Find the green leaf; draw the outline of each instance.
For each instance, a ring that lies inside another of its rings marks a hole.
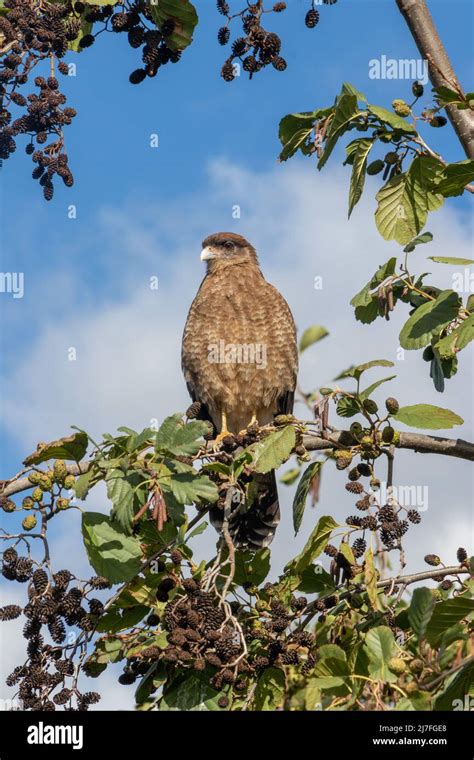
[[[138,540],[125,534],[123,530],[116,523],[112,524],[108,516],[95,512],[84,512],[82,516],[82,531],[84,543],[90,563],[98,575],[106,577],[112,583],[117,583],[129,581],[139,572],[141,566],[142,552],[140,544]]]
[[[386,626],[378,626],[369,630],[365,637],[364,649],[369,659],[368,669],[370,677],[383,682],[396,682],[397,676],[390,671],[387,664],[388,660],[393,656],[396,649],[396,643],[392,632],[390,628]]]
[[[270,551],[267,547],[256,552],[246,551],[244,552],[240,551],[236,553],[234,582],[238,585],[242,586],[248,583],[258,586],[265,580],[270,570]]]
[[[474,264],[474,260],[465,258],[453,257],[435,256],[427,257],[431,260],[437,263],[451,264],[454,265],[468,266]]]
[[[447,629],[457,623],[462,619],[474,613],[474,600],[463,596],[459,596],[436,604],[432,615],[426,629],[426,639],[431,646],[434,646]]]
[[[464,420],[459,416],[450,410],[427,404],[419,404],[401,407],[394,417],[397,421],[411,427],[434,430],[443,429],[449,429],[457,425],[463,424]]]
[[[443,338],[432,347],[439,355],[441,359],[447,359],[453,356],[458,352],[466,347],[474,338],[474,314],[472,314],[466,319],[448,335]]]
[[[299,346],[299,350],[301,353],[307,348],[313,344],[319,341],[325,337],[329,334],[325,327],[317,325],[313,325],[305,330],[300,340]]]
[[[325,571],[321,565],[317,564],[311,564],[302,571],[301,575],[301,579],[297,587],[302,593],[322,593],[331,592],[334,588],[334,582],[330,574]]]
[[[344,82],[342,86],[342,92],[354,96],[359,100],[364,101],[362,102],[367,102],[367,98],[361,92],[348,82]]]
[[[367,108],[370,112],[379,119],[380,122],[390,125],[394,129],[400,130],[404,132],[416,132],[415,128],[408,122],[404,118],[399,116],[393,112],[381,107],[368,104]]]
[[[281,705],[284,698],[286,685],[284,671],[278,668],[272,667],[264,670],[257,683],[254,697],[253,706],[254,710],[259,711],[268,711],[278,709]]]
[[[289,425],[267,436],[261,441],[251,446],[251,450],[253,454],[253,467],[257,473],[266,473],[277,468],[288,459],[295,445],[296,435],[294,426]]]
[[[383,282],[387,278],[395,273],[397,261],[396,257],[392,257],[384,264],[380,266],[371,279],[351,300],[350,304],[355,307],[364,306],[368,306],[372,301],[371,291]]]
[[[195,8],[193,4],[190,0],[159,0],[159,2],[151,2],[148,6],[154,21],[159,28],[166,20],[173,20],[175,23],[175,28],[172,34],[166,38],[166,44],[173,50],[183,50],[190,45],[193,39],[193,34],[198,21],[198,16]]]
[[[399,335],[400,345],[407,350],[416,350],[424,347],[445,327],[458,315],[460,303],[460,296],[454,290],[445,290],[440,293],[436,299],[428,301],[416,309],[404,325]]]
[[[373,392],[381,385],[386,382],[390,381],[396,377],[396,374],[379,380],[375,382],[359,393],[359,400],[363,401],[370,397]]]
[[[461,195],[464,191],[465,186],[474,181],[474,161],[467,159],[460,162],[449,164],[444,168],[444,177],[440,182],[436,184],[436,192],[441,194],[446,197]]]
[[[324,150],[318,162],[318,170],[323,167],[331,154],[339,138],[349,127],[352,120],[359,116],[360,112],[357,102],[357,96],[349,94],[342,94],[337,97],[334,116],[327,134]]]
[[[298,484],[293,503],[293,524],[295,532],[295,536],[298,533],[302,520],[308,494],[314,477],[319,474],[322,466],[322,461],[315,461],[310,463],[304,472]]]
[[[312,131],[316,120],[328,115],[332,109],[321,109],[311,112],[289,114],[282,118],[279,125],[279,138],[283,146],[283,148],[279,156],[280,161],[285,161],[296,153],[306,142]]]
[[[449,678],[442,692],[436,697],[433,708],[436,711],[452,711],[455,706],[455,700],[459,700],[459,709],[466,709],[466,700],[470,705],[472,702],[468,696],[474,682],[474,662],[470,662]]]
[[[414,632],[417,636],[419,640],[423,639],[436,602],[435,598],[431,590],[425,587],[421,587],[414,590],[408,612],[408,616],[410,624]]]
[[[325,644],[320,647],[318,651],[318,661],[314,669],[314,674],[316,678],[316,683],[322,688],[331,688],[341,686],[350,675],[350,671],[347,663],[346,654],[342,648],[336,645],[330,644]]]
[[[204,671],[199,674],[194,673],[176,678],[171,685],[164,693],[159,705],[160,711],[220,711],[221,709],[218,704],[218,700],[222,693],[215,690],[209,683],[209,673]]]
[[[416,237],[412,240],[404,247],[403,252],[409,253],[413,251],[417,245],[421,244],[425,244],[433,240],[433,236],[431,232],[426,232]]]
[[[367,161],[370,151],[374,144],[374,139],[362,139],[357,141],[357,148],[355,152],[352,166],[353,166],[350,183],[348,217],[350,217],[353,209],[360,199],[364,190]]]
[[[156,434],[155,446],[157,451],[166,452],[174,456],[192,456],[196,454],[202,445],[202,437],[209,432],[209,423],[202,421],[194,420],[186,424],[183,421],[180,414],[175,414],[165,419]]]
[[[389,367],[394,366],[394,363],[388,360],[381,359],[377,359],[361,364],[350,367],[339,374],[334,380],[342,379],[348,377],[352,377],[356,379],[359,379],[363,372],[374,367]]]
[[[443,165],[435,158],[424,155],[414,159],[407,172],[396,175],[389,180],[379,191],[376,196],[378,203],[375,218],[378,230],[385,240],[395,240],[402,245],[406,245],[420,232],[424,225],[429,211],[439,208],[444,201],[443,196],[435,193],[429,188],[433,186],[433,180],[443,172]]]
[[[216,484],[210,480],[207,476],[196,473],[186,473],[175,473],[169,478],[159,482],[165,490],[170,490],[179,504],[190,504],[201,500],[213,503],[218,500],[218,492]]]
[[[58,459],[78,462],[82,459],[86,452],[88,444],[88,437],[86,433],[81,431],[75,433],[70,436],[61,438],[49,443],[40,443],[35,452],[24,459],[23,464],[27,466],[40,464],[51,459]]]
[[[301,553],[289,564],[294,571],[299,574],[320,555],[328,543],[332,532],[338,525],[331,516],[322,516],[310,535]]]
[[[127,534],[131,534],[134,513],[133,508],[134,494],[134,490],[131,484],[127,479],[125,473],[121,470],[113,469],[108,471],[106,476],[107,494],[113,505],[111,517],[118,522]]]
[[[338,415],[344,418],[349,418],[361,412],[360,407],[357,401],[354,397],[347,395],[349,396],[344,396],[338,400],[336,407],[336,411]]]
[[[81,474],[76,480],[74,486],[74,491],[78,499],[83,500],[86,498],[90,488],[90,484],[94,474],[93,468],[89,467],[87,471]]]

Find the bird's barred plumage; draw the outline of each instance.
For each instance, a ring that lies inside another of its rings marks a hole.
[[[282,296],[262,275],[254,248],[243,237],[230,233],[217,233],[204,240],[201,258],[207,262],[207,272],[189,311],[182,342],[182,368],[192,400],[201,402],[204,416],[212,421],[217,433],[222,433],[223,421],[229,431],[235,434],[248,426],[254,416],[261,426],[270,423],[276,413],[288,413],[292,411],[298,363],[295,325],[290,309]],[[236,546],[255,548],[268,544],[273,537],[279,518],[278,498],[274,472],[264,476],[254,476],[246,503],[234,502],[229,526]],[[210,517],[218,529],[222,522],[222,511],[215,509]]]

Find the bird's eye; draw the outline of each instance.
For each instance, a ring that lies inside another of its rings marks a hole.
[[[228,240],[224,242],[224,247],[229,251],[233,251],[235,248],[235,246],[233,242],[229,240]]]

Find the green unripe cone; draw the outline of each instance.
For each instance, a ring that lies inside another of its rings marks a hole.
[[[428,565],[433,566],[435,567],[440,565],[441,563],[441,559],[436,555],[432,554],[429,554],[425,555],[424,560]]]
[[[70,500],[65,498],[58,498],[56,501],[56,506],[57,510],[63,510],[68,509],[70,502]]]
[[[377,159],[369,164],[367,167],[367,174],[371,176],[375,175],[379,173],[383,170],[384,166],[384,162],[380,159]]]
[[[406,117],[410,114],[411,110],[408,104],[404,100],[400,99],[396,99],[392,101],[392,106],[396,114],[402,117]]]
[[[389,426],[387,426],[383,429],[382,434],[382,440],[386,443],[391,443],[393,440],[395,432],[393,428]]]
[[[33,491],[31,495],[32,501],[40,503],[43,497],[43,493],[42,489],[38,486]]]
[[[361,434],[363,430],[362,425],[358,422],[353,422],[350,426],[350,432],[352,436],[356,438],[361,435]]]
[[[389,668],[394,674],[399,675],[403,674],[406,670],[406,664],[404,660],[397,657],[393,657],[388,660],[387,664]]]
[[[34,471],[30,473],[29,472],[28,478],[29,482],[34,485],[38,485],[40,478],[42,474],[38,472]]]
[[[22,500],[22,508],[26,510],[29,510],[33,508],[34,504],[33,500],[29,495]]]
[[[352,462],[352,455],[349,451],[341,450],[337,450],[334,454],[337,469],[340,470],[346,469]]]
[[[378,410],[378,406],[376,402],[371,399],[367,399],[363,401],[363,406],[366,412],[370,414],[375,414]]]
[[[260,612],[265,611],[269,609],[269,607],[268,603],[263,600],[258,599],[255,604],[255,609]]]
[[[363,450],[368,450],[373,448],[373,441],[371,436],[365,435],[360,440],[360,444]]]
[[[40,477],[39,484],[38,484],[40,488],[44,491],[50,491],[52,487],[52,482],[48,475],[45,474]]]
[[[447,123],[447,119],[443,116],[434,116],[429,122],[430,126],[437,128],[442,127],[444,127]]]
[[[386,399],[385,404],[387,411],[391,414],[396,414],[399,410],[399,403],[396,398],[390,397]]]
[[[74,487],[76,480],[74,476],[72,475],[67,475],[65,479],[64,480],[64,486],[66,489],[70,489],[74,488]]]
[[[418,691],[418,687],[416,683],[412,681],[405,685],[404,689],[407,694],[413,694],[413,693]]]
[[[384,159],[385,163],[389,165],[393,165],[397,163],[398,161],[398,155],[395,151],[391,151],[386,154]]]
[[[421,673],[423,671],[424,665],[423,661],[420,659],[413,659],[409,664],[409,668],[412,673],[417,674]]]
[[[24,530],[29,531],[35,528],[37,524],[37,520],[35,515],[31,514],[24,518],[22,522],[22,526]]]

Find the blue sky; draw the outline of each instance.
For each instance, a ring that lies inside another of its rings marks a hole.
[[[221,19],[212,0],[197,1],[200,18],[194,42],[178,64],[165,67],[155,78],[135,87],[128,83],[129,72],[138,66],[138,55],[121,35],[101,35],[95,46],[75,58],[78,76],[62,82],[70,104],[79,112],[65,136],[76,185],[71,190],[57,184],[54,201],[46,203],[31,177],[31,161],[21,149],[1,168],[1,271],[25,272],[25,295],[22,300],[0,293],[3,415],[0,427],[2,478],[14,473],[37,442],[68,434],[70,424],[82,425],[96,435],[125,423],[145,427],[151,419],[185,408],[188,400],[179,367],[180,338],[186,312],[203,274],[199,258],[201,238],[216,230],[230,228],[256,242],[265,275],[281,289],[293,309],[300,331],[313,322],[325,324],[332,335],[302,359],[303,387],[324,385],[348,364],[382,356],[394,360],[398,333],[405,314],[395,314],[393,322],[369,327],[354,324],[348,301],[380,263],[397,253],[397,246],[383,242],[373,226],[373,198],[378,181],[368,180],[366,196],[347,223],[346,202],[349,176],[338,151],[320,175],[308,159],[297,158],[278,166],[278,121],[285,114],[331,104],[343,81],[350,81],[373,102],[388,107],[394,97],[410,99],[410,81],[369,80],[368,62],[383,55],[399,59],[419,56],[393,0],[341,0],[333,7],[322,6],[320,26],[310,31],[303,26],[307,0],[289,0],[287,12],[270,17],[269,28],[281,33],[288,68],[283,74],[267,68],[249,82],[245,75],[228,84],[218,76],[226,52],[215,41]],[[445,463],[445,469],[423,456],[417,470],[421,483],[429,483],[436,520],[423,533],[432,551],[472,530],[472,481],[466,462]],[[411,355],[397,365],[401,403],[424,401],[463,411],[467,424],[455,434],[472,438],[472,407],[464,401],[472,391],[472,367],[466,354],[458,376],[449,382],[444,398],[435,393],[420,358]],[[471,32],[474,7],[470,0],[430,0],[429,5],[458,75],[466,89],[473,89]],[[472,239],[468,211],[472,197],[451,199],[427,224],[436,236],[430,251],[417,253],[418,272],[426,255],[469,255]],[[442,130],[426,129],[426,139],[450,161],[464,157],[449,125]],[[337,496],[342,517],[349,505],[336,472],[326,476],[324,508],[330,512]],[[62,528],[56,528],[55,541],[63,556],[75,554],[69,515]],[[309,512],[291,552],[298,551],[315,519]],[[410,482],[410,461],[401,457],[400,482]],[[285,558],[284,526],[274,548],[279,558]],[[159,294],[151,294],[146,283],[156,273],[160,280]],[[451,272],[439,267],[434,276],[449,287]],[[311,283],[316,275],[324,274],[324,289],[316,295]],[[437,527],[446,507],[452,515],[441,536]],[[78,362],[66,361],[69,346],[77,346]],[[101,493],[88,508],[107,510]],[[236,202],[242,208],[241,220],[232,220],[231,209]],[[160,148],[149,148],[150,133],[159,133]],[[443,472],[452,472],[457,487],[449,489]],[[77,220],[67,219],[68,204],[77,206]]]

